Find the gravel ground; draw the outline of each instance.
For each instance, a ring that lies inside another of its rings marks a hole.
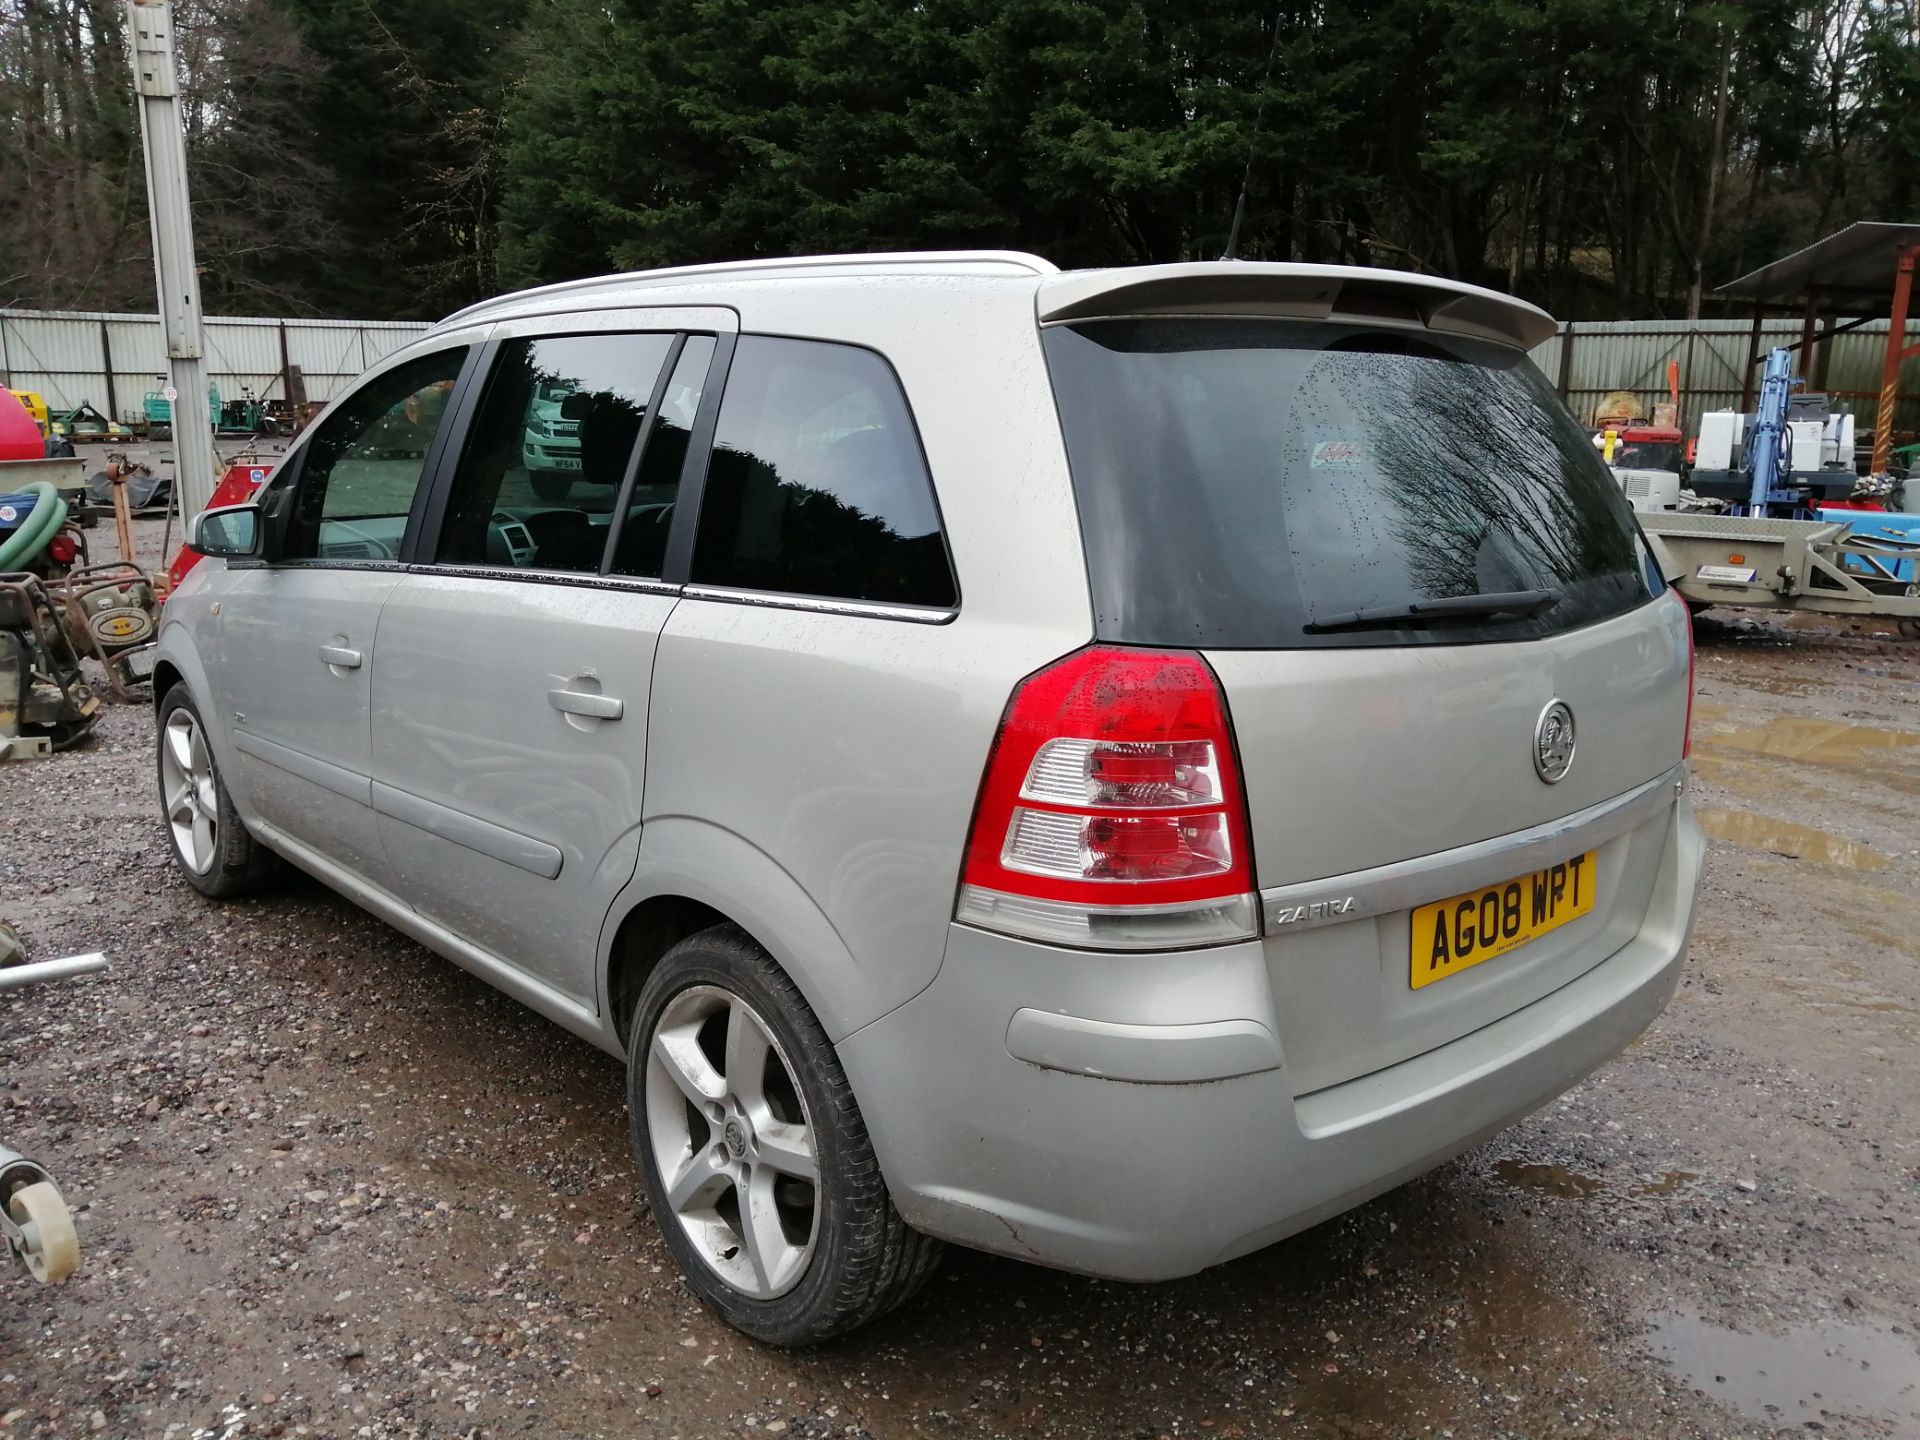
[[[1221,1436],[1920,1436],[1920,691],[1920,647],[1821,625],[1710,619],[1701,624],[1696,793],[1716,837],[1689,975],[1670,1012],[1619,1060],[1526,1123],[1424,1179],[1270,1250],[1175,1285],[1124,1287],[955,1252],[918,1302],[872,1331],[816,1353],[776,1354],[733,1335],[691,1299],[636,1196],[617,1065],[312,883],[232,906],[204,903],[173,875],[155,813],[147,711],[116,707],[85,751],[0,770],[0,909],[41,957],[101,948],[109,973],[0,999],[0,1137],[49,1164],[79,1212],[86,1261],[61,1288],[0,1272],[0,1437],[23,1436]]]

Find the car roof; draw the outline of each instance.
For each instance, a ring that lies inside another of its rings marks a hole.
[[[885,277],[945,284],[960,280],[1023,288],[1033,294],[1037,321],[1049,323],[1141,314],[1275,315],[1307,319],[1356,318],[1408,324],[1530,348],[1556,333],[1557,323],[1544,311],[1511,295],[1439,277],[1368,267],[1268,262],[1216,261],[1064,271],[1043,258],[1014,250],[846,254],[737,261],[640,271],[562,282],[486,300],[449,315],[436,330],[542,313],[676,304],[723,303],[747,281],[756,289],[768,282],[860,281]]]

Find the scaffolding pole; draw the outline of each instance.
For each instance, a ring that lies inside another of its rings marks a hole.
[[[168,360],[176,480],[183,513],[191,516],[208,505],[217,475],[203,343],[202,314],[194,250],[180,98],[175,57],[171,0],[124,0],[135,93],[139,109],[151,222],[159,313]]]

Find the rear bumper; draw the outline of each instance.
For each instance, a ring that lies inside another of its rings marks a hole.
[[[1675,988],[1689,940],[1705,841],[1684,798],[1673,807],[1657,883],[1641,929],[1625,946],[1568,984],[1481,1029],[1375,1073],[1296,1097],[1286,1067],[1260,943],[1165,955],[1095,954],[1034,945],[955,925],[937,980],[912,1001],[843,1040],[839,1048],[899,1208],[914,1227],[964,1245],[1091,1274],[1131,1280],[1173,1279],[1269,1244],[1374,1196],[1467,1149],[1544,1104],[1623,1050],[1664,1008]]]

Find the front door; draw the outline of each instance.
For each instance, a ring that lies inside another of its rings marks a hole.
[[[223,596],[220,669],[238,761],[238,788],[260,820],[372,883],[387,889],[390,879],[371,810],[370,698],[374,641],[380,612],[399,577],[401,541],[451,391],[467,352],[455,346],[400,363],[369,379],[315,428],[267,498],[275,517],[266,564],[232,567]]]
[[[438,537],[390,595],[380,621],[373,685],[373,805],[398,887],[420,913],[584,1007],[595,1003],[594,963],[602,920],[637,860],[654,645],[678,594],[657,579],[688,431],[715,347],[712,337],[628,332],[503,339],[446,494]],[[547,464],[558,441],[578,469]],[[538,468],[528,458],[536,423],[544,451]]]

